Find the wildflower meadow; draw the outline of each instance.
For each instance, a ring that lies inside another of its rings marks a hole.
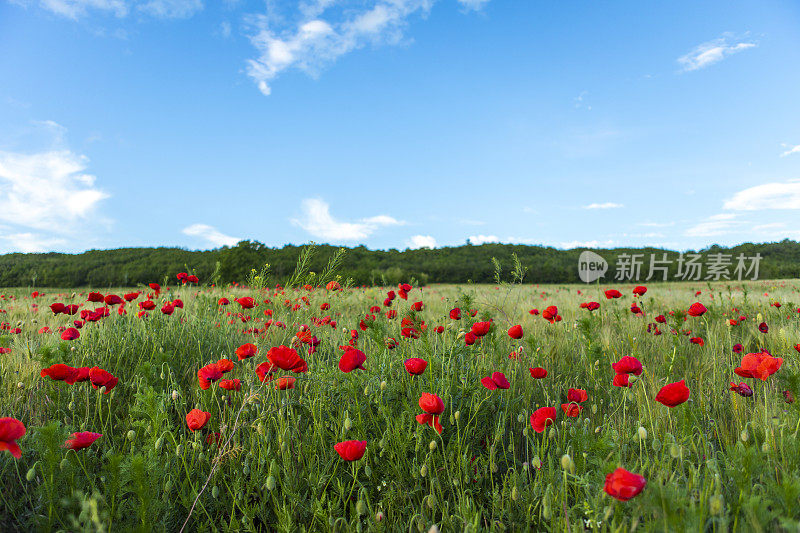
[[[4,531],[792,531],[800,528],[800,414],[797,403],[800,338],[800,286],[797,281],[690,282],[632,285],[606,280],[584,285],[537,285],[526,282],[522,266],[497,264],[495,284],[422,285],[412,278],[392,286],[355,286],[338,274],[338,254],[322,272],[308,272],[308,248],[289,279],[274,279],[266,266],[240,285],[217,286],[185,269],[140,286],[73,289],[3,289],[0,298],[0,481],[0,517]]]

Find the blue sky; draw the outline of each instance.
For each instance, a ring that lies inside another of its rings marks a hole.
[[[648,245],[679,249],[800,237],[800,4],[794,1],[709,2],[564,2],[481,0],[324,0],[253,2],[241,0],[0,0],[0,252],[176,245],[200,250],[251,238],[273,246],[312,241],[385,248],[456,245],[494,241],[574,247]]]

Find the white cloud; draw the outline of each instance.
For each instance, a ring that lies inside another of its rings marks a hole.
[[[717,236],[731,233],[734,228],[741,226],[741,222],[735,220],[736,214],[726,213],[711,216],[685,231],[685,235],[691,237],[706,237]]]
[[[198,223],[197,224],[193,224],[183,229],[182,232],[186,235],[203,239],[209,244],[215,247],[228,246],[235,246],[241,239],[238,237],[232,237],[221,232],[212,226]]]
[[[410,238],[407,242],[407,247],[412,249],[425,248],[436,248],[437,242],[435,238],[429,235],[415,235]]]
[[[733,35],[725,33],[722,37],[701,44],[677,60],[681,66],[683,71],[692,71],[704,68],[718,62],[731,55],[747,49],[756,47],[757,43],[734,38]]]
[[[661,228],[662,227],[669,227],[674,226],[674,222],[661,223],[657,222],[639,222],[641,223],[637,223],[637,225],[647,227]]]
[[[777,222],[773,223],[769,223],[757,225],[753,227],[753,231],[758,232],[772,232],[776,230],[780,230],[786,227],[786,224],[781,222]]]
[[[583,209],[606,209],[621,208],[625,205],[611,202],[606,202],[604,203],[592,203],[583,207]]]
[[[785,157],[789,155],[794,154],[800,153],[800,145],[792,146],[785,144],[781,145],[786,148],[788,148],[788,150],[787,150],[781,154],[781,157]]]
[[[576,241],[572,241],[564,242],[560,243],[559,247],[564,249],[585,248],[607,248],[612,246],[616,243],[612,240],[602,241],[593,240],[589,241]]]
[[[401,42],[410,18],[415,15],[426,16],[436,0],[378,0],[370,2],[323,0],[312,0],[300,4],[295,21],[290,24],[270,14],[251,17],[250,22],[253,31],[249,39],[258,52],[258,57],[247,61],[247,72],[265,96],[271,93],[271,84],[275,78],[288,69],[295,68],[314,76],[322,69],[344,55],[367,45],[397,44]],[[458,0],[461,4],[469,9],[478,9],[489,0]]]
[[[90,221],[97,222],[95,211],[101,201],[110,196],[95,186],[95,176],[84,173],[88,159],[66,150],[28,154],[7,152],[0,152],[0,220],[19,226],[56,233],[68,233],[77,231],[77,227]]]
[[[150,0],[138,5],[138,10],[145,13],[158,18],[186,18],[190,17],[195,13],[203,9],[203,4],[201,0]]]
[[[290,220],[293,224],[302,228],[315,237],[329,241],[354,241],[366,239],[381,227],[406,224],[388,215],[379,215],[363,219],[356,222],[345,222],[337,220],[331,215],[329,204],[320,199],[304,199],[301,204],[302,214],[301,218]]]
[[[69,0],[38,0],[41,7],[56,14],[75,20],[87,15],[91,11],[103,12],[120,18],[125,17],[131,12],[134,7],[139,11],[158,18],[187,18],[203,8],[202,0]],[[18,0],[21,4],[26,5],[31,3],[35,0]]]
[[[232,28],[230,23],[226,21],[224,21],[220,24],[219,31],[221,36],[226,39],[230,37],[232,32]]]
[[[50,251],[57,247],[61,247],[67,244],[66,240],[59,238],[53,238],[28,232],[6,234],[4,228],[0,228],[0,253],[16,252],[29,253],[38,253]]]
[[[496,243],[500,242],[500,238],[495,235],[475,235],[468,237],[468,241],[473,245],[480,245],[488,243]]]
[[[764,210],[787,209],[800,209],[800,181],[795,180],[781,183],[777,182],[755,186],[738,192],[730,199],[724,203],[724,209],[737,210]]]
[[[468,9],[475,10],[479,10],[483,8],[490,0],[458,0],[458,2]]]

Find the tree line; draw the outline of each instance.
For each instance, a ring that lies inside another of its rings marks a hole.
[[[303,247],[291,245],[273,248],[256,241],[241,241],[237,245],[206,251],[193,251],[170,247],[96,250],[75,254],[54,253],[12,254],[0,255],[0,287],[115,287],[145,284],[153,281],[175,283],[175,274],[184,271],[196,274],[203,283],[246,283],[254,269],[259,273],[267,263],[273,280],[283,280],[293,273]],[[551,247],[507,244],[465,245],[461,246],[407,250],[371,250],[363,246],[347,248],[339,270],[344,280],[350,278],[355,285],[391,285],[403,281],[413,280],[420,284],[439,283],[491,283],[509,276],[517,261],[525,273],[526,283],[579,283],[578,264],[582,249],[563,250]],[[800,242],[784,240],[780,242],[759,244],[747,243],[731,247],[712,246],[696,251],[682,253],[656,248],[592,249],[608,263],[608,270],[601,282],[633,282],[633,269],[638,266],[638,280],[644,282],[650,273],[650,261],[654,258],[665,268],[668,280],[693,279],[702,281],[727,278],[718,276],[720,260],[728,266],[728,277],[736,281],[737,257],[755,258],[758,253],[758,279],[800,278]],[[328,245],[317,245],[308,265],[309,271],[320,272],[339,248]],[[687,274],[689,259],[693,253],[695,267],[700,264],[699,275],[696,268]],[[661,281],[664,270],[659,270],[650,280]],[[750,279],[754,276],[751,270],[743,279]],[[713,273],[711,263],[719,265]]]

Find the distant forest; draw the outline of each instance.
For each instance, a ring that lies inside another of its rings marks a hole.
[[[124,248],[108,250],[93,250],[78,254],[49,253],[0,255],[0,287],[110,287],[133,286],[154,281],[176,283],[175,274],[181,272],[195,273],[203,284],[245,283],[253,268],[259,270],[268,262],[273,281],[281,282],[293,273],[302,247],[290,245],[274,249],[256,241],[242,241],[235,246],[206,251],[191,251],[179,248]],[[381,285],[413,280],[420,284],[473,282],[490,283],[495,281],[497,263],[501,269],[501,278],[506,280],[514,266],[514,253],[526,272],[524,281],[528,283],[564,283],[579,282],[578,263],[582,249],[565,250],[541,246],[499,244],[467,245],[462,246],[411,250],[370,250],[363,246],[347,248],[340,270],[343,281],[350,277],[355,285]],[[785,240],[777,243],[739,245],[728,248],[715,245],[696,252],[701,257],[694,257],[695,270],[689,272],[691,279],[708,280],[731,278],[735,282],[737,258],[742,254],[749,258],[760,254],[758,279],[800,278],[800,242]],[[689,279],[685,267],[681,267],[678,252],[654,248],[592,249],[608,262],[608,270],[601,282],[632,281],[630,265],[641,264],[638,280],[647,281],[651,258],[667,259],[669,280]],[[338,247],[320,244],[312,256],[309,271],[320,273]],[[651,280],[661,281],[664,273],[657,273]],[[683,260],[690,259],[689,252],[684,252]],[[751,270],[743,279],[752,279]],[[728,265],[720,274],[720,264]]]

